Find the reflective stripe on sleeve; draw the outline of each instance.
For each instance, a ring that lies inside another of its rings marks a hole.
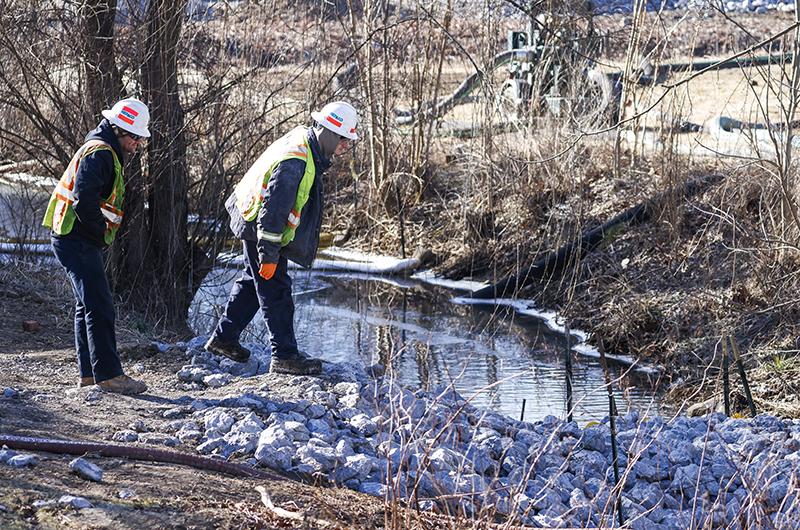
[[[281,241],[281,234],[271,233],[260,230],[258,230],[257,234],[259,239],[271,242],[280,243]]]
[[[300,214],[293,209],[292,210],[288,218],[287,223],[290,228],[295,229],[298,227],[300,219]]]

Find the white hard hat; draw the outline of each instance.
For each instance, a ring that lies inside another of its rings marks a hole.
[[[345,102],[338,101],[327,104],[323,107],[321,111],[311,113],[312,118],[320,125],[340,135],[349,139],[356,140],[358,137],[356,133],[357,121],[357,112],[353,106]]]
[[[147,128],[149,121],[149,112],[147,106],[139,100],[134,98],[126,98],[115,103],[111,110],[102,110],[102,115],[113,124],[128,132],[143,137],[150,137],[150,133]]]

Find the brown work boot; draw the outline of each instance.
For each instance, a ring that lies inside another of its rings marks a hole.
[[[94,376],[89,376],[91,377],[81,377],[78,384],[78,388],[81,388],[95,385]]]
[[[224,356],[236,362],[242,363],[247,362],[251,354],[250,351],[239,344],[238,341],[234,344],[225,344],[212,335],[205,345],[205,349],[209,352],[216,355]]]
[[[138,394],[147,390],[147,385],[143,382],[132,379],[123,373],[122,375],[116,377],[105,381],[99,382],[97,384],[103,391],[125,394]]]
[[[310,375],[322,373],[322,364],[319,359],[309,358],[304,354],[300,352],[290,357],[280,358],[272,357],[270,367],[270,373],[302,375]]]

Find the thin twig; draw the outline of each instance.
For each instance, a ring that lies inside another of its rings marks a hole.
[[[274,505],[268,492],[263,486],[259,485],[254,488],[260,493],[262,502],[267,509],[271,511],[278,517],[290,519],[297,521],[311,523],[311,524],[327,528],[328,527],[343,528],[340,524],[308,516],[307,514],[299,512],[292,512],[276,506]]]

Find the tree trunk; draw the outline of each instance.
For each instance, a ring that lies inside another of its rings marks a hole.
[[[84,18],[86,26],[84,44],[84,66],[87,83],[87,94],[91,115],[99,118],[102,108],[108,108],[125,95],[120,73],[116,67],[114,49],[114,24],[117,4],[116,0],[86,0],[84,6]]]
[[[188,331],[187,322],[188,309],[194,292],[191,280],[191,262],[188,241],[187,217],[188,213],[188,175],[183,112],[178,98],[177,53],[186,1],[176,0],[152,0],[149,8],[147,39],[145,48],[148,52],[142,75],[144,92],[150,112],[150,137],[147,142],[148,175],[146,191],[147,202],[146,219],[149,235],[147,259],[141,265],[148,272],[138,276],[131,292],[134,297],[146,297],[135,304],[153,308],[157,319],[168,329],[180,332]]]

